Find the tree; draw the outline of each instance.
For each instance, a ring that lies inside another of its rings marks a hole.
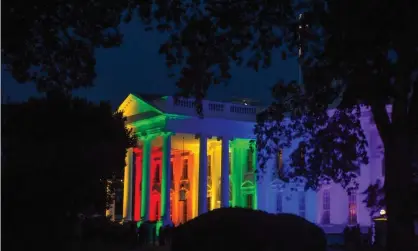
[[[366,205],[370,212],[370,216],[375,217],[381,210],[386,208],[385,192],[384,191],[383,183],[378,179],[375,183],[369,186],[363,193],[366,197],[363,201]],[[415,220],[417,220],[418,218],[418,171],[415,169],[414,176],[414,181],[412,191],[412,198],[416,198],[412,201],[412,205]]]
[[[113,113],[109,104],[105,103],[95,104],[82,99],[61,95],[54,94],[42,99],[31,99],[24,103],[2,105],[2,187],[3,215],[7,216],[6,225],[6,240],[14,241],[15,249],[31,247],[38,245],[56,245],[71,233],[73,224],[79,213],[88,214],[96,213],[103,214],[106,206],[106,187],[104,183],[107,179],[121,178],[125,164],[126,149],[135,145],[136,141],[130,130],[125,127],[125,120],[121,113]]]
[[[17,1],[4,3],[6,21],[17,25],[6,29],[5,37],[10,40],[2,42],[2,52],[5,64],[19,82],[36,80],[40,90],[49,90],[59,86],[65,89],[91,84],[94,77],[94,62],[93,49],[99,46],[118,45],[120,36],[115,36],[117,42],[102,35],[106,29],[113,29],[117,33],[117,24],[120,20],[122,10],[127,10],[127,21],[135,10],[147,25],[170,33],[169,41],[161,46],[160,53],[166,54],[167,65],[174,69],[181,68],[177,83],[185,95],[194,96],[199,102],[204,97],[208,88],[214,84],[227,83],[231,77],[229,71],[231,64],[245,64],[257,70],[261,67],[269,67],[272,60],[274,48],[279,50],[282,58],[296,56],[300,48],[303,53],[300,58],[303,71],[303,85],[297,82],[276,84],[272,91],[275,101],[260,119],[255,131],[258,135],[258,146],[269,154],[259,156],[261,161],[296,138],[305,137],[295,152],[290,171],[281,175],[285,179],[303,178],[307,187],[317,188],[323,180],[334,180],[351,189],[356,170],[362,164],[368,163],[365,148],[366,141],[359,122],[361,104],[369,107],[383,142],[385,150],[386,169],[385,190],[389,223],[388,245],[390,250],[410,250],[413,234],[411,196],[412,177],[411,158],[416,150],[418,126],[418,98],[416,73],[417,59],[417,31],[416,22],[417,2],[404,0],[391,2],[349,0],[277,1],[256,0],[252,1],[213,0],[199,1],[133,1],[113,3],[107,1],[82,3],[66,2],[40,4]],[[328,108],[335,108],[336,112],[331,117],[327,113]],[[307,162],[300,161],[300,153],[305,153]],[[66,60],[70,50],[73,61]],[[40,19],[44,20],[44,28],[38,24]],[[293,120],[284,123],[285,115]],[[391,111],[386,109],[387,104],[391,104]],[[277,131],[285,136],[279,139]],[[198,112],[202,109],[198,101]]]
[[[412,195],[412,158],[417,152],[416,143],[418,139],[418,98],[417,85],[418,46],[416,21],[417,3],[413,1],[399,1],[383,3],[379,1],[335,0],[297,1],[213,1],[209,0],[183,3],[166,1],[166,9],[156,8],[154,14],[158,17],[159,27],[171,32],[169,40],[161,46],[160,53],[166,54],[168,67],[182,67],[177,83],[185,95],[192,95],[200,102],[210,86],[228,82],[230,65],[234,63],[240,65],[244,63],[256,70],[270,65],[274,49],[280,50],[283,59],[301,53],[299,61],[303,70],[303,84],[297,81],[276,84],[272,91],[275,101],[259,118],[256,128],[258,146],[262,153],[259,157],[262,163],[283,146],[287,146],[297,138],[301,140],[288,169],[281,177],[286,180],[302,179],[306,186],[315,189],[324,181],[333,180],[350,189],[359,167],[368,162],[366,138],[362,129],[360,118],[364,110],[370,110],[385,149],[386,171],[384,184],[388,219],[388,250],[411,250],[413,246]],[[299,161],[302,153],[306,161]],[[252,54],[245,58],[246,53]]]
[[[3,30],[2,51],[2,64],[19,83],[35,82],[39,91],[48,91],[56,89],[62,89],[71,90],[75,88],[92,86],[95,78],[95,49],[101,47],[108,48],[120,45],[122,37],[118,29],[123,12],[128,6],[128,1],[33,1],[29,2],[20,0],[14,1],[9,0],[3,3],[2,17],[5,22],[12,25],[5,26]]]

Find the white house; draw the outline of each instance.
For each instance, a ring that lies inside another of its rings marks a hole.
[[[321,187],[319,191],[306,191],[299,189],[293,184],[284,184],[274,177],[273,172],[269,171],[257,182],[254,176],[257,155],[250,146],[257,113],[264,108],[236,102],[229,103],[203,100],[204,119],[197,116],[193,100],[182,99],[175,101],[173,97],[130,94],[118,108],[128,117],[128,126],[134,129],[139,140],[138,146],[128,151],[124,181],[123,216],[125,220],[143,221],[150,220],[163,224],[171,222],[177,224],[191,219],[214,208],[232,206],[249,207],[273,213],[285,212],[297,214],[321,226],[327,233],[341,233],[346,225],[359,225],[364,228],[371,226],[371,218],[367,209],[362,202],[363,198],[362,192],[377,179],[383,179],[382,155],[378,147],[381,143],[375,126],[368,111],[364,109],[361,121],[362,126],[369,140],[369,165],[362,167],[358,179],[359,187],[358,191],[350,195],[338,184],[331,184]],[[275,170],[278,165],[286,165],[287,159],[292,149],[284,149],[281,154],[267,163],[267,170]]]

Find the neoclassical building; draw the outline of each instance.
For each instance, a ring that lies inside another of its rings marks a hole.
[[[263,107],[252,106],[242,102],[225,103],[203,100],[204,119],[197,117],[193,100],[179,100],[175,101],[173,97],[130,94],[118,108],[128,119],[128,126],[134,129],[139,140],[138,146],[128,150],[123,185],[123,219],[130,221],[156,221],[162,224],[172,223],[177,224],[184,222],[210,210],[221,207],[247,207],[275,213],[285,212],[297,214],[323,227],[326,232],[340,232],[348,224],[358,224],[363,227],[371,226],[371,218],[368,211],[362,202],[364,198],[362,194],[369,184],[383,178],[382,157],[378,148],[380,140],[370,115],[365,111],[362,120],[362,126],[368,136],[370,149],[375,149],[369,152],[370,162],[368,166],[363,166],[358,180],[360,186],[358,191],[349,195],[339,184],[331,184],[323,187],[318,191],[306,191],[291,184],[285,184],[275,177],[274,170],[285,164],[292,149],[285,149],[267,164],[267,172],[262,179],[256,180],[254,173],[257,155],[252,144],[254,126],[256,115]],[[113,214],[111,208],[107,214]]]

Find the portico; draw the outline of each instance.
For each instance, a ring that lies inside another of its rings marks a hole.
[[[239,146],[244,147],[249,145],[235,143],[243,140],[223,138],[204,135],[182,134],[177,134],[166,132],[162,132],[155,136],[141,137],[137,148],[127,151],[127,165],[125,170],[124,193],[124,220],[145,221],[158,221],[165,225],[171,223],[178,224],[191,219],[210,210],[221,207],[238,206],[242,200],[238,198],[242,195],[236,192],[240,191],[238,175],[234,175],[234,169],[238,174],[239,164],[244,162],[239,160],[239,155],[234,153],[241,153]],[[235,164],[232,156],[236,156]],[[254,193],[253,188],[250,193]]]
[[[253,129],[256,122],[256,114],[262,107],[252,106],[247,103],[202,101],[204,118],[197,117],[194,100],[190,99],[177,99],[170,97],[129,94],[118,109],[127,117],[127,124],[135,133],[138,139],[138,146],[127,150],[126,165],[124,175],[123,204],[123,219],[129,221],[154,221],[159,226],[170,223],[179,224],[215,208],[232,206],[258,209],[273,213],[294,213],[323,226],[326,232],[344,225],[350,218],[349,224],[358,223],[362,226],[370,225],[370,218],[366,207],[358,202],[362,200],[360,193],[347,195],[346,191],[337,183],[319,187],[318,191],[306,190],[297,182],[283,182],[278,175],[278,170],[289,167],[289,162],[297,142],[273,154],[265,164],[265,173],[257,173],[261,177],[256,177],[257,155],[255,150]],[[360,190],[364,190],[379,175],[381,167],[377,163],[383,162],[374,155],[375,149],[371,149],[370,154],[372,164],[364,168],[358,178]],[[361,123],[367,133],[373,134],[376,129],[369,129],[370,116],[364,111]],[[115,202],[112,210],[107,210],[108,216],[114,214]]]

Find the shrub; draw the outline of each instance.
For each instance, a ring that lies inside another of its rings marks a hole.
[[[244,208],[222,208],[211,211],[196,218],[180,226],[176,227],[173,231],[172,251],[217,250],[268,250],[293,251],[312,250],[319,251],[326,250],[326,240],[325,235],[321,228],[298,216],[290,214],[282,214],[276,215]]]

